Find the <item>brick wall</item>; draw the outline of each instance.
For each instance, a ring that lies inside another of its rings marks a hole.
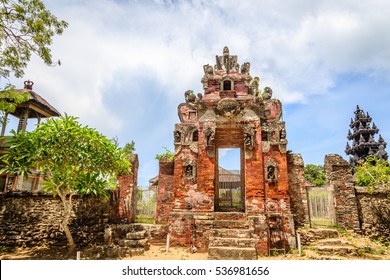
[[[287,156],[288,166],[288,172],[289,192],[291,199],[291,212],[293,213],[295,229],[310,224],[309,219],[307,196],[305,185],[304,168],[304,163],[301,154],[293,154],[289,153]]]
[[[159,224],[167,224],[169,217],[171,211],[174,205],[174,193],[173,184],[174,176],[173,178],[174,168],[174,162],[161,160],[159,162],[158,189],[157,190],[156,223]]]
[[[325,162],[324,167],[325,171],[326,183],[333,193],[335,201],[336,224],[348,229],[359,229],[359,221],[356,196],[355,197],[354,181],[350,165],[339,155],[335,154],[325,155]]]

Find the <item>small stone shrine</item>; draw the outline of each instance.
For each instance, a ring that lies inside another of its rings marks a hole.
[[[204,74],[201,80],[204,92],[196,94],[191,90],[184,92],[185,102],[178,106],[179,123],[174,127],[174,140],[175,154],[173,163],[160,161],[160,168],[158,184],[157,215],[157,223],[169,224],[171,243],[185,245],[190,244],[196,251],[206,251],[218,258],[219,247],[246,247],[242,244],[247,243],[259,253],[266,253],[270,250],[284,250],[295,246],[295,233],[290,204],[286,147],[287,143],[285,124],[281,119],[282,113],[282,103],[273,97],[271,87],[265,87],[263,91],[259,89],[260,77],[252,77],[250,73],[250,63],[246,62],[239,66],[237,55],[231,55],[225,46],[222,56],[216,56],[216,64],[212,66],[208,64],[203,66]],[[230,173],[219,167],[219,152],[220,148],[238,148],[240,152],[240,173]],[[245,237],[240,245],[226,245],[228,238],[237,240],[240,236]],[[235,252],[233,258],[245,253]],[[232,178],[232,182],[228,183],[226,178]]]

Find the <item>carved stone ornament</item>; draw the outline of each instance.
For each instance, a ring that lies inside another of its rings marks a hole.
[[[269,152],[270,150],[271,145],[270,142],[266,141],[262,141],[262,149],[263,153]]]
[[[215,134],[215,129],[214,129],[210,127],[208,127],[204,132],[205,138],[205,142],[207,147],[211,147],[212,146],[213,148],[214,144]]]
[[[278,171],[277,162],[273,159],[272,158],[268,160],[267,161],[265,165],[265,177],[266,181],[271,182],[276,182],[278,179]]]
[[[192,160],[188,159],[187,159],[183,161],[184,173],[185,180],[196,181],[196,162]]]
[[[197,142],[195,143],[196,142],[192,143],[189,145],[190,150],[195,153],[198,153],[198,143]]]
[[[238,71],[239,67],[238,63],[237,62],[237,56],[235,55],[230,55],[229,53],[229,49],[226,45],[223,50],[223,55],[221,56],[216,56],[216,65],[214,66],[215,70],[225,70],[228,74],[230,70],[233,70]]]
[[[241,107],[240,105],[235,99],[231,98],[226,98],[221,100],[220,100],[217,105],[217,112],[218,114],[227,118],[230,118],[238,115],[241,111]]]

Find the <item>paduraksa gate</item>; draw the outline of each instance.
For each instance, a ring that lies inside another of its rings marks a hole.
[[[178,106],[179,123],[174,127],[174,139],[175,153],[173,162],[161,160],[158,180],[157,223],[169,225],[170,244],[189,246],[192,250],[200,252],[208,251],[211,259],[255,259],[258,254],[266,254],[278,251],[285,251],[295,246],[295,234],[293,216],[291,211],[286,147],[287,143],[285,124],[281,119],[282,113],[282,103],[272,97],[272,88],[266,87],[259,91],[259,78],[250,76],[250,63],[246,62],[239,66],[237,56],[229,54],[229,49],[225,47],[221,56],[216,56],[216,65],[204,65],[204,75],[201,81],[205,93],[194,94],[191,90],[185,91],[185,102]],[[235,148],[240,150],[240,171],[225,170],[219,166],[219,151],[223,148]]]

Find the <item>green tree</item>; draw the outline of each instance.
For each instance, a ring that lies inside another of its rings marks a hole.
[[[8,114],[13,113],[18,105],[29,100],[30,96],[31,95],[27,92],[20,92],[15,90],[13,86],[9,85],[8,84],[4,90],[0,92],[0,123],[2,127],[0,136],[4,136],[7,122],[8,122]]]
[[[306,166],[305,164],[304,171],[305,179],[309,182],[314,184],[318,187],[320,187],[324,185],[325,183],[325,174],[323,166],[321,165],[307,164]]]
[[[12,74],[18,78],[23,77],[25,69],[33,54],[38,55],[48,66],[53,64],[50,47],[52,43],[53,36],[62,34],[68,23],[62,20],[59,20],[46,9],[44,4],[39,0],[0,0],[0,109],[1,113],[0,118],[0,122],[2,125],[2,131],[1,136],[3,136],[8,118],[8,114],[14,112],[17,105],[28,100],[27,94],[16,91],[13,85],[9,84],[9,78]]]
[[[64,210],[62,220],[60,224],[64,231],[67,238],[69,247],[68,257],[74,252],[76,246],[68,226],[73,212],[73,199],[75,195],[81,195],[92,194],[98,196],[107,196],[107,190],[111,178],[120,174],[127,174],[131,165],[122,149],[94,129],[78,124],[77,118],[66,115],[57,119],[52,118],[43,123],[35,130],[24,135],[15,133],[10,148],[2,158],[6,166],[3,171],[24,176],[27,176],[36,165],[44,174],[44,190],[60,198]]]
[[[62,20],[58,20],[50,11],[46,9],[44,4],[39,0],[0,0],[0,78],[8,78],[12,72],[17,77],[22,77],[27,64],[30,60],[33,53],[37,55],[48,65],[52,65],[52,59],[50,47],[54,35],[61,35],[69,23]]]
[[[390,196],[390,166],[388,161],[374,157],[368,157],[363,164],[355,167],[355,173],[357,185],[366,187],[369,192],[372,193],[379,189],[386,190]]]

